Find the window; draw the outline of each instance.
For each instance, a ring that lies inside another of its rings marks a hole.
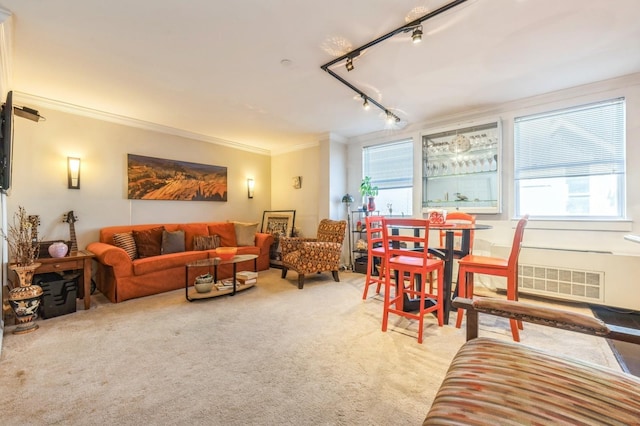
[[[376,208],[382,214],[389,214],[390,208],[393,215],[399,215],[412,216],[413,182],[413,140],[404,141],[396,142],[369,147],[365,147],[363,151],[363,168],[364,176],[371,176],[372,184],[379,187],[379,195],[375,198]]]
[[[621,98],[551,112],[516,118],[514,126],[514,163],[516,202],[515,210],[517,217],[527,213],[533,217],[555,219],[623,219],[625,214],[625,100]]]

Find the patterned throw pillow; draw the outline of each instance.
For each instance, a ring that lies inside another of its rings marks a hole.
[[[162,233],[164,230],[164,226],[163,226],[140,231],[132,230],[133,237],[136,243],[139,258],[142,258],[160,255],[161,253],[162,237]]]
[[[138,257],[137,251],[137,247],[135,241],[131,232],[125,233],[117,233],[113,235],[114,245],[124,250],[129,256],[132,261]]]
[[[164,230],[162,234],[162,240],[161,253],[164,254],[183,252],[185,251],[185,235],[184,231],[180,230],[171,232]]]
[[[193,237],[193,242],[194,250],[199,251],[214,249],[220,247],[220,237],[217,235],[199,235]]]

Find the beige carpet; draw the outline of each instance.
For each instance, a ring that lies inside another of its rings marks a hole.
[[[308,278],[303,291],[296,288],[296,274],[290,271],[288,280],[279,279],[279,269],[260,273],[258,285],[238,295],[188,303],[182,290],[111,305],[101,294],[92,296],[92,309],[41,321],[39,331],[25,335],[11,335],[12,326],[6,326],[0,368],[0,417],[3,425],[57,424],[254,425],[397,425],[421,424],[448,364],[464,340],[464,331],[450,326],[438,328],[434,317],[429,318],[423,345],[416,344],[416,323],[392,316],[390,331],[380,332],[382,306],[380,296],[361,301],[363,274],[343,272],[341,284],[333,281],[329,273]],[[605,340],[533,325],[524,324],[523,343],[548,347],[600,364],[619,368]],[[484,321],[481,334],[510,339],[506,321]]]

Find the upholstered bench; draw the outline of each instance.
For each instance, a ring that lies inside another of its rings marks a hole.
[[[423,425],[546,425],[554,424],[623,425],[640,424],[640,378],[607,368],[530,347],[526,345],[489,338],[478,338],[478,312],[490,314],[618,340],[622,340],[640,344],[640,331],[607,325],[598,319],[581,314],[510,301],[480,298],[475,300],[455,299],[454,306],[467,309],[467,340],[453,360]]]

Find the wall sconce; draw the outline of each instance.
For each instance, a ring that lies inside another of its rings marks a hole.
[[[251,198],[250,199],[254,197],[254,188],[255,184],[254,179],[247,179],[247,182],[248,198]]]
[[[81,162],[80,158],[69,157],[67,158],[68,162],[68,189],[80,189],[80,166]]]

